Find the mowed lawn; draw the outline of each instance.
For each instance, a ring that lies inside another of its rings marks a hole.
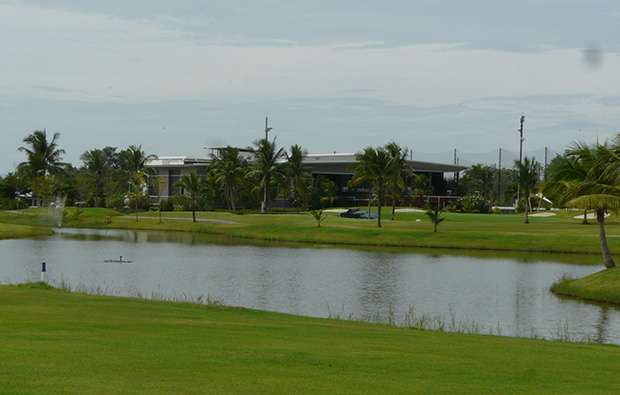
[[[62,393],[69,394],[102,393],[145,394],[196,393],[618,393],[617,367],[620,362],[620,347],[564,343],[477,335],[468,335],[423,331],[350,321],[319,319],[234,308],[74,294],[34,284],[37,288],[0,285],[0,393]]]
[[[140,213],[137,222],[134,214],[123,215],[112,210],[98,209],[87,209],[77,219],[73,214],[75,209],[67,208],[68,215],[63,220],[63,227],[75,227],[193,232],[256,240],[358,246],[406,247],[411,248],[435,248],[506,251],[560,252],[576,254],[600,254],[600,246],[596,221],[591,219],[589,225],[583,225],[580,219],[573,218],[580,212],[574,211],[554,212],[555,216],[545,217],[530,216],[530,223],[525,225],[523,215],[505,215],[444,213],[445,220],[440,224],[437,234],[423,212],[397,212],[395,221],[390,221],[390,208],[384,207],[382,228],[378,228],[376,220],[340,218],[337,213],[329,212],[319,229],[313,216],[307,213],[296,214],[292,212],[264,215],[251,213],[236,215],[226,212],[197,212],[198,222],[192,223],[190,212],[163,212],[161,224],[157,213]],[[0,213],[0,222],[25,225],[52,226],[54,222],[44,216],[44,210],[39,209],[37,215],[20,215],[6,212]],[[615,215],[607,219],[608,242],[613,253],[620,250],[620,223]]]

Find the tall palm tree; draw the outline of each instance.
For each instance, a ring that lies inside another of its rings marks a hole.
[[[574,143],[567,152],[573,157],[586,172],[585,177],[562,180],[557,181],[553,180],[545,185],[543,190],[564,191],[571,199],[565,204],[568,206],[588,210],[594,210],[598,226],[601,249],[604,264],[606,268],[611,268],[616,266],[608,247],[604,223],[606,211],[617,211],[620,207],[620,188],[618,171],[620,167],[619,142],[616,137],[614,146],[609,147],[607,143],[590,147],[583,143]]]
[[[414,198],[419,197],[420,199],[420,207],[424,207],[425,196],[432,194],[434,190],[430,179],[426,176],[422,174],[417,174],[411,183],[412,190],[412,194]]]
[[[495,182],[495,170],[490,166],[486,166],[479,164],[475,164],[466,170],[463,179],[464,184],[468,186],[471,190],[479,192],[490,201],[492,199],[494,182]]]
[[[392,209],[391,220],[394,221],[395,215],[396,200],[400,193],[404,190],[405,186],[404,178],[413,174],[413,169],[407,162],[407,156],[408,150],[405,146],[404,148],[392,141],[385,146],[385,149],[389,155],[390,161],[391,178],[389,182],[389,186],[392,193]]]
[[[87,151],[82,154],[80,158],[84,163],[89,174],[92,178],[94,184],[95,198],[95,207],[99,207],[99,190],[100,192],[103,177],[106,171],[105,160],[105,156],[103,151],[99,149],[92,149],[94,150]]]
[[[522,162],[519,161],[515,161],[515,165],[519,172],[519,177],[518,181],[525,200],[525,224],[529,223],[529,218],[528,214],[531,210],[530,203],[530,196],[539,181],[538,170],[539,164],[533,159],[535,158],[524,157]]]
[[[299,209],[300,203],[307,190],[308,184],[312,182],[312,170],[310,167],[304,166],[304,160],[308,152],[298,145],[294,145],[290,147],[290,153],[287,157],[287,167],[288,175],[292,183],[293,198],[297,213],[299,213]]]
[[[565,203],[575,197],[574,194],[577,191],[571,187],[571,183],[567,183],[563,181],[585,181],[589,170],[596,159],[596,152],[590,149],[587,145],[580,143],[573,143],[571,147],[566,151],[565,155],[557,159],[555,165],[555,169],[549,181],[543,185],[542,192],[546,194],[556,195],[557,199]],[[587,209],[584,210],[583,224],[588,224]]]
[[[205,182],[198,177],[195,172],[191,172],[187,174],[182,176],[180,180],[175,183],[175,186],[183,188],[185,193],[189,195],[192,204],[192,208],[193,222],[196,222],[195,207],[196,200],[206,191],[206,186]]]
[[[146,162],[152,159],[157,159],[157,156],[152,154],[148,155],[143,151],[141,145],[137,146],[135,145],[131,145],[125,150],[120,152],[119,155],[121,163],[121,167],[126,171],[130,173],[134,173],[139,172],[145,170]]]
[[[386,150],[381,147],[377,149],[370,147],[366,147],[362,153],[356,154],[356,160],[359,162],[356,167],[352,178],[349,182],[349,186],[354,186],[364,182],[369,182],[377,195],[378,207],[378,227],[381,227],[381,209],[386,185],[389,181],[392,175],[392,170],[390,156]],[[370,217],[370,209],[369,211],[369,219]]]
[[[252,149],[254,157],[250,171],[248,172],[248,176],[255,177],[259,180],[259,186],[262,190],[263,194],[263,198],[261,208],[261,212],[266,212],[270,213],[270,199],[271,201],[270,191],[271,181],[275,178],[286,178],[285,170],[280,160],[284,157],[285,153],[283,148],[277,149],[274,138],[273,143],[266,139],[262,139],[254,142],[256,148]]]
[[[236,207],[237,186],[243,181],[247,167],[247,161],[240,154],[239,149],[228,146],[220,152],[220,156],[216,156],[212,155],[212,161],[209,173],[210,178],[214,183],[222,185],[225,189],[227,199],[234,214],[237,214]]]
[[[65,164],[61,162],[63,153],[64,155],[66,150],[58,148],[57,140],[61,137],[59,132],[54,133],[52,140],[48,142],[45,129],[35,131],[23,139],[25,146],[18,147],[18,151],[27,153],[27,161],[21,163],[17,166],[24,172],[32,177],[36,177],[48,175],[59,175],[65,166]]]

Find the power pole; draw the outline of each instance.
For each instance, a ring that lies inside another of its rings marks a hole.
[[[525,120],[525,116],[520,117],[520,130],[519,128],[520,136],[520,147],[519,162],[522,166],[522,148],[524,139],[523,136],[523,125]],[[517,205],[520,200],[520,185],[518,182],[517,201]],[[521,169],[519,169],[519,180],[521,177]]]
[[[268,127],[268,117],[266,117],[265,120],[265,139],[268,140],[268,132],[274,128],[272,128]]]
[[[500,147],[499,149],[499,153],[498,172],[498,186],[497,188],[498,202],[500,201],[501,191],[501,167],[502,151]]]

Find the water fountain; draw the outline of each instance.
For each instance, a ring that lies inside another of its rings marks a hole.
[[[66,197],[61,197],[59,196],[56,201],[50,204],[49,216],[55,219],[57,223],[58,228],[61,228],[62,224],[62,221],[64,214],[65,203]]]

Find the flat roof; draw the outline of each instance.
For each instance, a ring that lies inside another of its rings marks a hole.
[[[354,166],[358,163],[356,159],[356,154],[352,153],[334,153],[332,154],[309,154],[305,157],[304,164],[313,168],[313,172],[327,174],[354,174]],[[146,165],[149,167],[176,167],[205,165],[210,163],[212,159],[181,156],[174,157],[160,157],[157,159],[149,160]],[[459,172],[467,169],[467,166],[411,160],[406,161],[416,172],[439,172],[446,173]]]

